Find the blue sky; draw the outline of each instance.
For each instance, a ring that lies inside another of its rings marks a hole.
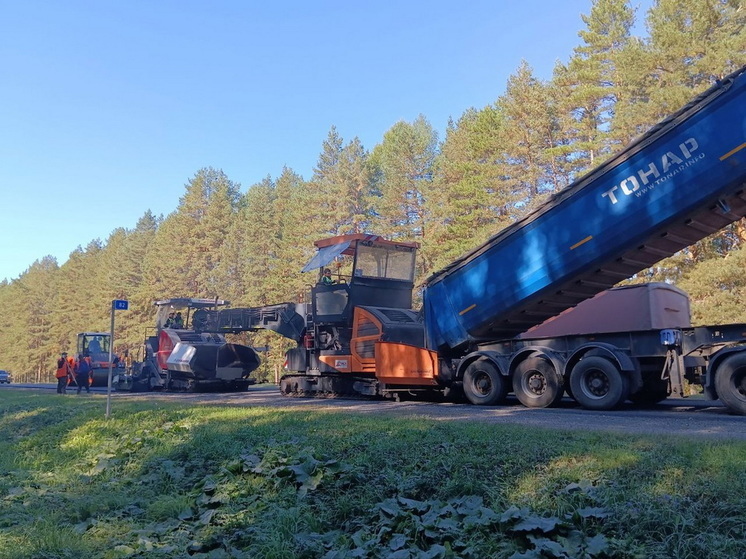
[[[580,14],[589,14],[592,0],[454,1],[439,0],[356,3],[323,0],[266,2],[229,0],[202,1],[0,0],[0,208],[0,280],[16,278],[37,260],[52,254],[62,265],[74,249],[98,238],[104,242],[116,227],[133,228],[145,211],[166,215],[175,210],[187,182],[203,167],[219,168],[244,190],[268,176],[278,177],[285,165],[309,179],[331,126],[335,126],[346,143],[357,136],[369,151],[397,121],[411,121],[422,113],[442,135],[450,117],[457,118],[469,107],[481,108],[495,101],[523,58],[540,78],[549,79],[556,60],[566,62],[580,41],[577,34],[584,26]],[[653,0],[634,1],[640,23]]]

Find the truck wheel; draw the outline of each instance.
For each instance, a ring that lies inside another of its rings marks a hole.
[[[610,361],[600,356],[590,356],[583,359],[573,367],[570,377],[570,386],[575,399],[583,408],[595,410],[607,410],[615,407],[627,399],[628,384],[619,369]]]
[[[519,364],[513,375],[513,390],[517,398],[524,406],[532,408],[544,408],[555,404],[562,398],[564,391],[562,379],[550,362],[540,357],[530,357]]]
[[[480,359],[470,364],[465,370],[463,382],[463,388],[465,396],[472,404],[479,405],[492,405],[500,403],[504,400],[507,394],[507,387],[504,379],[493,363],[485,359]]]
[[[723,361],[717,369],[715,379],[715,384],[718,396],[731,412],[740,415],[746,415],[746,352],[740,352],[727,357]]]

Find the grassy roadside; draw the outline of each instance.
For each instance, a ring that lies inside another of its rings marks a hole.
[[[104,398],[2,391],[0,399],[0,558],[116,558],[145,557],[360,558],[513,557],[729,558],[746,556],[746,444],[534,430],[511,426],[457,423],[281,409],[184,405],[152,400],[118,402],[112,420],[103,420]]]

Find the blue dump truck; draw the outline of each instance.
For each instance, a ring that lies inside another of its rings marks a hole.
[[[607,290],[657,262],[746,216],[746,67],[713,86],[616,155],[557,194],[533,212],[425,281],[421,311],[411,310],[416,244],[391,241],[372,235],[345,235],[316,242],[318,253],[303,271],[319,270],[319,279],[305,302],[200,313],[198,331],[227,333],[272,328],[298,343],[287,355],[287,373],[280,382],[283,394],[296,395],[349,393],[388,396],[422,391],[461,392],[474,404],[500,404],[511,391],[527,407],[546,407],[568,394],[586,409],[610,409],[626,401],[649,405],[673,394],[684,396],[686,382],[701,384],[709,398],[720,399],[733,413],[746,414],[746,324],[691,327],[686,294],[664,285]]]

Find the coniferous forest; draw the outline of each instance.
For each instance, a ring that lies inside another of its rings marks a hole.
[[[108,238],[77,248],[61,266],[52,256],[38,259],[17,279],[0,283],[0,366],[13,372],[15,382],[52,382],[58,353],[73,350],[77,332],[109,330],[111,300],[128,299],[131,309],[118,316],[116,352],[127,348],[136,356],[146,335],[152,332],[155,300],[170,297],[216,297],[229,300],[234,308],[300,300],[317,277],[299,271],[315,251],[312,241],[337,234],[365,232],[420,243],[418,276],[421,280],[535,208],[538,204],[594,167],[719,79],[746,64],[746,7],[742,0],[657,0],[648,14],[637,14],[628,0],[593,0],[579,33],[579,43],[568,60],[558,62],[549,81],[538,79],[526,62],[514,70],[503,91],[490,106],[471,109],[449,123],[442,139],[424,114],[412,122],[395,122],[376,146],[363,146],[358,138],[345,139],[331,126],[311,177],[303,177],[288,167],[254,185],[239,185],[219,169],[199,168],[188,181],[174,213],[158,217],[146,209],[133,229],[115,229]],[[670,281],[691,295],[694,324],[746,322],[746,222],[741,221],[644,272],[629,281]],[[270,334],[241,335],[243,343],[271,346],[258,378],[268,378],[282,362],[286,342]],[[631,35],[637,17],[644,18],[648,34],[643,38]]]

